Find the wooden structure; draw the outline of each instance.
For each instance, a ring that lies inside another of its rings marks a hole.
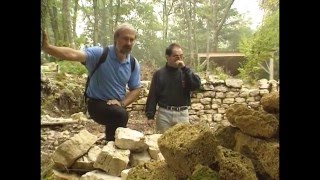
[[[208,57],[209,57],[209,61],[212,61],[219,66],[223,67],[224,71],[228,73],[233,76],[238,74],[239,73],[238,68],[240,67],[241,63],[241,62],[245,60],[245,57],[243,53],[233,52],[219,52],[215,53],[199,53],[197,54],[198,60],[201,64],[201,66],[204,66],[206,62],[205,60],[203,62],[202,59],[206,59]]]
[[[217,53],[198,53],[198,58],[205,57],[205,59],[208,55],[209,59],[211,57],[244,57],[244,54],[242,53],[226,52],[221,52]]]

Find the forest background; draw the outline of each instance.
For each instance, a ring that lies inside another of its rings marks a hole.
[[[263,11],[263,20],[256,29],[252,29],[250,20],[232,6],[237,0],[143,0],[136,1],[122,0],[41,0],[41,28],[47,31],[51,43],[60,46],[66,46],[78,49],[96,45],[104,46],[112,43],[114,30],[117,25],[123,22],[129,22],[137,29],[138,37],[133,48],[132,52],[139,62],[157,68],[165,64],[164,51],[171,42],[177,42],[183,46],[186,64],[198,72],[205,72],[223,75],[222,77],[231,76],[220,68],[209,58],[201,59],[197,57],[197,53],[239,52],[245,54],[245,59],[238,68],[240,73],[236,76],[247,82],[252,82],[262,78],[270,79],[270,73],[273,79],[279,80],[279,0],[259,0],[259,6]],[[57,61],[65,72],[82,74],[86,72],[85,68],[79,64],[65,61],[61,61],[42,53],[41,63]],[[76,33],[79,26],[83,27],[82,33]],[[272,73],[270,68],[272,64]]]

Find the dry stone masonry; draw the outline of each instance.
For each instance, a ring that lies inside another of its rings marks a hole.
[[[207,77],[201,77],[201,87],[199,91],[192,93],[191,104],[189,109],[190,119],[191,122],[205,122],[212,127],[218,127],[219,124],[226,126],[230,125],[230,123],[227,119],[226,112],[230,105],[235,104],[242,104],[256,110],[260,108],[262,103],[264,103],[264,107],[273,109],[277,109],[279,105],[277,100],[279,99],[279,83],[274,80],[269,81],[266,79],[259,80],[256,87],[250,88],[245,85],[241,79],[230,79],[222,80],[218,79],[214,76],[211,75]],[[144,112],[146,101],[150,86],[150,81],[143,81],[142,83],[143,87],[138,100],[137,100],[128,107],[131,115]],[[268,97],[275,97],[275,101],[260,99],[265,95],[271,92],[275,95]],[[276,102],[275,104],[267,104],[265,103]]]

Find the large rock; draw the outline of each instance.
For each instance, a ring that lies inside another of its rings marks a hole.
[[[125,169],[129,163],[129,159],[130,151],[128,150],[117,149],[115,146],[113,141],[109,141],[107,145],[103,147],[102,151],[101,151],[93,165],[96,169],[97,168],[104,170],[107,174],[115,176],[119,176],[121,175],[121,171]]]
[[[149,146],[148,151],[152,159],[158,160],[160,151],[158,145],[158,139],[163,135],[161,134],[154,134],[150,135],[146,135],[146,144]]]
[[[150,161],[151,159],[151,158],[147,150],[146,150],[142,152],[131,152],[129,159],[130,160],[130,164],[133,168],[133,166],[142,165]]]
[[[121,180],[121,178],[116,176],[109,175],[102,171],[98,170],[94,170],[94,171],[87,172],[86,174],[82,175],[80,179],[78,180]]]
[[[195,168],[194,173],[193,171],[191,178],[190,176],[190,180],[203,180],[207,179],[214,180],[219,180],[219,175],[218,173],[207,166],[204,166],[200,164],[198,164]]]
[[[265,94],[261,99],[261,104],[263,108],[266,112],[274,114],[279,113],[279,93],[278,91],[274,91],[268,94]]]
[[[55,166],[58,167],[63,168],[70,167],[76,160],[87,152],[90,148],[97,140],[97,136],[94,135],[90,133],[86,130],[82,130],[71,138],[60,145],[56,150],[53,155],[53,161],[55,162]]]
[[[128,174],[127,179],[128,180],[173,180],[177,180],[177,179],[173,173],[165,162],[166,161],[153,161],[143,165],[139,165],[135,167],[131,168],[131,169]]]
[[[126,149],[135,152],[142,152],[148,149],[148,145],[146,144],[146,140],[144,134],[141,132],[128,128],[127,128],[120,127],[116,129],[115,136],[115,146],[121,149]]]
[[[243,154],[251,159],[254,165],[257,172],[258,177],[261,177],[258,179],[273,179],[278,180],[279,178],[279,142],[272,140],[264,140],[256,138],[251,137],[239,131],[235,133],[236,143],[234,150],[239,152]]]
[[[218,146],[216,150],[217,154],[217,159],[219,163],[219,175],[221,179],[232,180],[257,180],[256,174],[254,168],[254,167],[250,159],[239,153],[223,147],[222,146]]]
[[[238,128],[230,126],[219,126],[217,130],[214,133],[215,138],[217,142],[217,144],[230,149],[234,149],[232,148],[234,147],[236,142],[235,138],[235,134],[237,130],[238,132]]]
[[[276,136],[279,126],[279,122],[274,115],[263,112],[265,111],[260,111],[249,109],[246,105],[240,104],[234,104],[228,108],[226,112],[226,116],[229,122],[233,125],[237,127],[243,132],[247,134],[255,137],[270,138]]]
[[[190,177],[194,169],[197,164],[208,165],[212,164],[215,160],[214,155],[213,148],[215,144],[213,132],[207,125],[203,124],[186,124],[178,124],[172,127],[165,132],[158,140],[158,144],[160,151],[164,157],[169,167],[171,168],[178,178],[185,178]]]
[[[101,148],[97,146],[94,146],[88,150],[88,153],[87,153],[81,157],[76,160],[71,167],[73,169],[82,169],[84,171],[89,171],[87,172],[94,170],[94,169],[93,165],[101,151]]]

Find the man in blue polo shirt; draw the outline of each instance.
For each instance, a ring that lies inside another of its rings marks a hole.
[[[94,73],[91,78],[86,93],[88,97],[88,111],[92,119],[99,124],[105,125],[106,141],[114,141],[115,130],[119,127],[126,127],[129,117],[125,107],[130,104],[138,98],[141,86],[140,77],[140,64],[135,60],[134,70],[131,72],[130,53],[136,37],[136,31],[133,26],[127,23],[124,23],[117,27],[114,34],[114,44],[108,46],[109,49],[107,58]],[[83,63],[88,70],[90,75],[103,52],[103,48],[98,46],[87,48],[83,50],[77,50],[67,47],[59,47],[49,44],[46,33],[43,31],[42,50],[45,52],[53,56],[63,60],[76,61]],[[126,88],[127,84],[129,89],[129,93],[126,93]]]

